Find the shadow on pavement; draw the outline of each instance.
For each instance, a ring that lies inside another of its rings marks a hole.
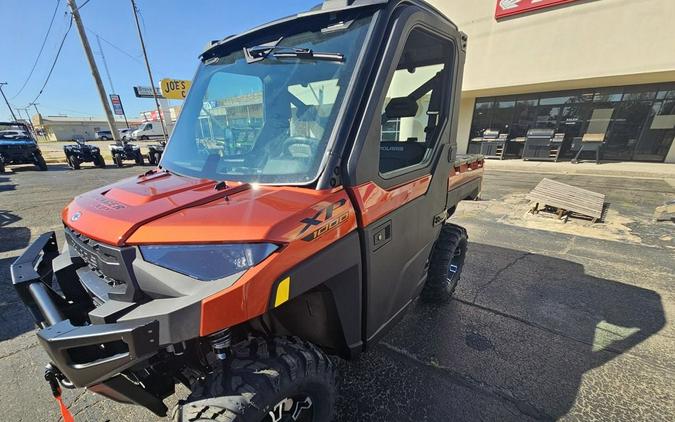
[[[659,381],[658,374],[653,381],[641,365],[647,358],[653,365],[667,367],[668,356],[648,348],[633,349],[665,326],[665,318],[660,296],[654,291],[588,275],[582,265],[566,260],[472,242],[463,275],[453,302],[436,307],[415,301],[401,323],[367,354],[355,362],[341,365],[343,381],[338,402],[339,420],[455,421],[496,420],[555,420],[567,414],[575,404],[583,379],[590,372],[631,351],[620,363],[600,370],[601,386],[593,381],[582,402],[582,411],[593,413],[580,418],[632,419],[621,404],[631,400],[631,387],[636,397],[645,395],[639,386]],[[658,420],[658,405],[645,411],[636,406],[635,415]]]
[[[9,182],[11,181],[10,177],[2,175],[0,175],[0,192],[14,190],[16,189],[16,185]]]
[[[10,273],[10,265],[17,257],[0,259],[0,341],[12,338],[32,329],[34,325],[30,315],[17,295],[11,282]],[[0,210],[0,253],[24,249],[30,241],[30,230],[26,227],[9,227],[9,225],[19,222],[21,218],[7,211]]]
[[[2,210],[0,208],[0,252],[6,252],[23,248],[27,246],[30,240],[30,230],[26,227],[7,227],[21,220],[20,217],[8,211]]]

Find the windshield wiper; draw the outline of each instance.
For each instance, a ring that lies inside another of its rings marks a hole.
[[[344,62],[344,55],[340,53],[316,52],[311,49],[307,48],[290,47],[273,45],[260,45],[249,48],[244,48],[244,52],[248,64],[263,60],[271,55],[276,58],[292,58],[329,61]]]

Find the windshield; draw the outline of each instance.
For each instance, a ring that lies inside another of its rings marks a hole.
[[[180,116],[162,159],[162,167],[179,174],[215,180],[286,184],[299,184],[311,182],[316,178],[339,111],[363,45],[370,21],[370,17],[325,28],[320,27],[283,38],[276,45],[280,47],[311,49],[317,57],[275,54],[271,53],[249,64],[243,50],[210,60],[200,65]],[[341,55],[339,60],[318,60],[319,53],[335,53]]]
[[[32,136],[29,131],[27,127],[19,124],[14,124],[0,123],[0,140],[5,141],[28,141],[33,142]]]

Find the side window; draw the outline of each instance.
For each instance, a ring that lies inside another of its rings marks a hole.
[[[387,92],[382,111],[382,121],[380,141],[380,158],[379,165],[380,173],[386,173],[424,163],[430,158],[439,138],[441,126],[447,117],[442,109],[443,97],[450,95],[448,83],[452,60],[454,56],[450,42],[420,29],[414,29],[409,36]]]
[[[153,128],[152,124],[148,124],[146,127],[146,130],[152,130]]]

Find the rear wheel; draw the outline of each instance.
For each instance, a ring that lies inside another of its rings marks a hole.
[[[135,155],[135,163],[138,165],[142,165],[144,164],[144,160],[143,156],[140,151],[137,151]]]
[[[35,163],[39,170],[42,171],[47,171],[48,167],[41,153],[36,153],[35,156]]]
[[[211,375],[197,385],[193,386],[193,391],[186,401],[178,404],[174,409],[172,418],[174,422],[216,421],[229,422],[330,421],[333,416],[333,408],[336,396],[335,381],[335,366],[328,356],[312,344],[295,338],[255,338],[233,347],[233,355],[228,361],[228,367]]]
[[[468,243],[468,238],[466,230],[462,227],[454,224],[446,223],[442,228],[431,255],[427,279],[426,283],[421,294],[421,299],[430,303],[443,303],[450,300],[454,292],[462,272]]]

